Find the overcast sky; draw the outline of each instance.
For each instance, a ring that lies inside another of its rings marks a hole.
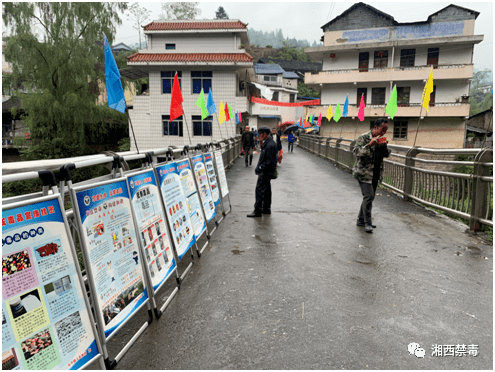
[[[338,16],[354,4],[355,2],[274,2],[255,1],[247,2],[214,2],[200,1],[201,13],[197,19],[215,19],[215,12],[219,6],[223,6],[230,19],[239,19],[255,30],[271,31],[282,29],[284,36],[299,39],[306,39],[311,43],[320,39],[323,34],[321,26]],[[456,5],[480,12],[475,24],[475,35],[484,34],[484,40],[475,46],[474,62],[476,69],[493,69],[493,2],[411,2],[396,1],[392,2],[364,2],[391,16],[398,22],[411,22],[426,21],[429,15],[438,11],[452,3]],[[123,23],[117,30],[115,44],[122,42],[126,44],[133,44],[138,42],[138,34],[125,14],[122,18]],[[147,1],[139,1],[140,5],[152,11],[151,20],[157,20],[161,10],[161,2]]]

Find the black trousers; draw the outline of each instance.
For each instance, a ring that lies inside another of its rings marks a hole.
[[[293,144],[293,142],[289,142],[288,145],[288,152],[291,151],[292,153],[293,147],[294,142]]]
[[[248,165],[248,155],[249,157],[249,165],[251,165],[253,157],[253,147],[249,146],[245,147],[244,146],[245,156],[245,164]]]
[[[359,213],[358,220],[363,222],[366,224],[372,224],[371,210],[372,212],[372,203],[375,197],[377,185],[375,181],[371,184],[358,181],[363,195],[363,199]]]
[[[258,180],[256,186],[255,193],[256,199],[254,209],[256,213],[261,213],[262,211],[266,211],[270,210],[271,206],[272,199],[270,178],[265,176],[258,176]]]

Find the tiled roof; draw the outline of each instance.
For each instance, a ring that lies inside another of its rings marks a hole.
[[[283,74],[283,78],[286,78],[291,79],[296,78],[296,79],[300,77],[294,72],[284,72]]]
[[[311,71],[322,71],[322,62],[314,62],[292,61],[280,59],[260,58],[258,63],[262,63],[269,64],[270,61],[277,64],[286,71],[310,72]]]
[[[154,21],[143,27],[145,31],[166,31],[189,30],[210,30],[233,29],[247,29],[247,24],[244,23],[238,20],[197,20],[179,21],[176,20],[172,21],[156,22]]]
[[[236,62],[251,63],[253,59],[249,54],[245,53],[136,53],[128,57],[128,63],[141,62],[185,62],[206,62],[231,63]]]
[[[279,65],[275,64],[254,64],[255,73],[258,74],[282,74],[285,72],[284,71]]]

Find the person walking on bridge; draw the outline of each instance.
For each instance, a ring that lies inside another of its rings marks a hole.
[[[261,150],[258,163],[256,167],[255,172],[258,177],[255,192],[256,199],[253,212],[246,217],[260,217],[264,214],[271,214],[271,204],[272,198],[270,181],[275,178],[277,159],[277,146],[270,134],[270,129],[265,126],[259,128],[258,132],[260,141],[262,141]]]
[[[249,157],[249,167],[252,163],[253,155],[253,149],[255,146],[254,132],[250,132],[250,127],[246,126],[241,138],[242,145],[245,153],[245,164],[247,168],[248,166],[248,155]]]
[[[375,121],[373,129],[359,136],[353,149],[353,152],[356,156],[356,161],[353,168],[353,175],[358,181],[362,192],[363,198],[357,221],[357,226],[365,226],[365,231],[370,234],[376,226],[372,224],[371,212],[372,208],[372,203],[375,197],[378,182],[382,180],[383,176],[383,157],[389,157],[391,151],[387,147],[388,141],[383,137],[388,129],[388,123],[387,119],[382,118]]]
[[[292,130],[289,134],[288,137],[288,152],[293,152],[293,146],[296,139],[295,135]]]

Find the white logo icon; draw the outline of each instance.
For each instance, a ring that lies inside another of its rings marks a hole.
[[[418,343],[410,343],[408,346],[408,350],[410,355],[414,353],[415,356],[419,358],[424,358],[425,354],[425,350],[423,348],[422,349]]]
[[[87,194],[84,198],[84,203],[87,207],[90,203],[90,198]]]

